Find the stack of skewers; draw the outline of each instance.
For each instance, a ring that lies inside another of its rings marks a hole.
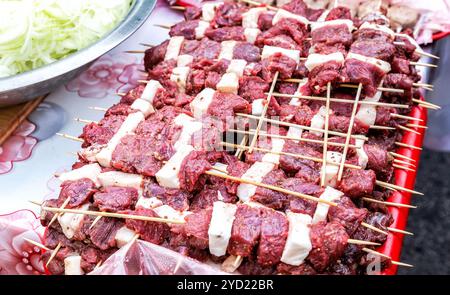
[[[417,67],[435,67],[431,64],[417,62],[422,55],[437,58],[422,51],[410,36],[392,31],[383,17],[364,22],[351,17],[349,9],[337,6],[327,10],[309,8],[300,0],[295,0],[279,8],[247,1],[208,3],[199,8],[183,8],[186,20],[174,25],[160,24],[169,28],[170,39],[158,45],[146,45],[141,85],[127,93],[120,93],[121,101],[108,109],[92,108],[106,113],[99,122],[77,118],[85,126],[80,137],[62,134],[65,138],[81,141],[82,146],[72,170],[56,176],[62,181],[59,198],[41,202],[43,225],[48,227],[43,248],[50,250],[43,254],[49,271],[55,274],[81,274],[91,272],[121,247],[138,239],[160,245],[201,261],[212,261],[228,272],[247,274],[366,274],[375,262],[383,269],[390,265],[410,266],[377,251],[390,235],[412,234],[391,226],[394,220],[388,210],[389,206],[414,208],[414,206],[386,201],[393,191],[421,194],[413,190],[393,184],[394,169],[413,171],[417,168],[414,160],[396,152],[397,147],[421,149],[401,142],[404,132],[421,134],[426,128],[423,121],[409,115],[411,108],[417,104],[425,108],[439,108],[421,100],[420,88],[432,89],[432,85],[421,83]]]

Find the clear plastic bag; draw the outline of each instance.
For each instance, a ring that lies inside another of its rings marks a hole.
[[[181,275],[223,275],[227,273],[221,271],[217,265],[202,263],[198,261],[180,254],[176,252],[166,248],[137,239],[134,243],[127,244],[111,256],[99,267],[93,270],[89,275],[170,275],[174,274]]]

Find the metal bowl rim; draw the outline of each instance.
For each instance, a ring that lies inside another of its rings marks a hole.
[[[41,67],[22,73],[12,76],[0,78],[0,94],[22,88],[24,88],[50,80],[54,79],[79,68],[93,61],[111,50],[120,44],[138,29],[147,19],[153,10],[157,0],[134,0],[132,5],[126,17],[111,31],[99,40],[92,44],[62,59]],[[135,23],[131,26],[128,24]]]

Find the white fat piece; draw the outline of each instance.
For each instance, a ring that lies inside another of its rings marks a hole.
[[[296,127],[290,126],[288,130],[287,135],[288,136],[292,138],[298,138],[300,139],[302,136],[303,129],[299,128],[300,127]],[[293,140],[295,142],[299,142],[299,140]]]
[[[69,213],[65,213],[62,215],[58,215],[57,219],[65,236],[69,239],[72,239],[76,232],[80,230],[83,224],[83,222],[85,215],[83,214]],[[87,203],[73,209],[82,210],[88,210],[91,203]]]
[[[73,181],[85,178],[87,178],[91,180],[95,183],[97,187],[101,185],[100,184],[98,178],[98,177],[101,173],[101,167],[96,163],[92,164],[85,165],[77,169],[62,173],[62,174],[57,178],[63,182],[66,181]]]
[[[81,266],[81,256],[77,255],[72,256],[64,258],[64,263],[65,275],[83,275],[84,273]]]
[[[368,163],[368,161],[369,159],[367,154],[364,149],[364,140],[362,139],[355,139],[356,152],[358,157],[358,165],[363,169],[365,169]]]
[[[161,218],[169,219],[171,220],[184,221],[186,216],[190,214],[192,214],[192,212],[186,211],[180,211],[176,210],[170,206],[166,205],[163,205],[156,207],[153,209],[157,215]]]
[[[218,162],[217,162],[212,166],[218,170],[216,170],[214,171],[220,173],[224,174],[227,174],[227,171],[228,165]]]
[[[216,87],[219,92],[236,94],[238,93],[239,83],[239,77],[236,73],[230,72],[228,73],[223,74],[221,78],[217,84]]]
[[[194,58],[193,57],[192,55],[184,54],[183,55],[179,55],[177,59],[177,67],[185,67],[192,63]]]
[[[205,88],[199,93],[197,95],[194,99],[190,104],[190,107],[191,111],[195,118],[200,120],[207,112],[208,109],[213,100],[215,92],[215,90],[211,88]]]
[[[392,38],[390,39],[395,39],[395,32],[386,26],[380,25],[373,23],[368,22],[364,22],[359,28],[359,30],[366,29],[370,29],[380,31],[390,36]]]
[[[216,2],[214,3],[207,3],[203,4],[202,9],[202,19],[207,22],[212,21],[215,15],[216,8],[223,4],[223,2]]]
[[[198,23],[197,27],[195,29],[195,35],[196,39],[201,39],[205,37],[205,31],[209,28],[210,24],[208,21],[204,21],[200,20]]]
[[[143,113],[145,117],[146,117],[155,111],[151,103],[145,100],[139,98],[135,100],[130,107],[131,109],[139,111]]]
[[[107,145],[96,155],[96,159],[101,166],[106,167],[110,167],[111,158],[114,151],[116,147],[120,142],[123,137],[127,135],[132,134],[140,123],[145,120],[144,114],[140,112],[136,112],[128,115],[124,122],[123,122],[121,126],[114,136],[110,139]]]
[[[221,51],[220,51],[218,59],[224,59],[231,60],[233,59],[234,51],[234,47],[236,46],[237,42],[238,41],[231,40],[227,40],[229,41],[225,41],[221,42]]]
[[[365,125],[370,126],[375,124],[376,120],[377,111],[377,107],[376,105],[364,104],[360,104],[357,113],[355,114],[355,118],[364,123]],[[377,91],[375,95],[372,97],[367,97],[362,101],[377,102],[381,99],[382,91]]]
[[[284,48],[271,46],[265,45],[262,52],[261,58],[264,59],[268,58],[272,55],[278,53],[280,53],[296,61],[297,65],[299,63],[300,59],[300,51],[298,50],[286,49]]]
[[[227,68],[226,73],[235,73],[238,77],[242,77],[244,73],[244,71],[247,65],[247,61],[242,59],[232,59],[230,62],[228,67]]]
[[[211,254],[217,256],[221,256],[225,255],[231,235],[232,226],[234,221],[237,208],[236,204],[225,203],[220,201],[216,201],[213,205],[213,209],[212,216],[208,231],[209,243],[209,250]]]
[[[337,185],[336,179],[339,169],[339,165],[341,162],[343,154],[338,152],[332,151],[327,151],[326,159],[327,163],[326,165],[322,165],[321,172],[321,176],[324,172],[325,174],[325,184],[333,187]],[[335,163],[333,164],[330,163]]]
[[[258,7],[256,8],[252,8],[250,9],[246,12],[242,14],[242,26],[245,28],[258,28],[258,20],[261,14],[266,12],[268,11],[266,7]]]
[[[280,160],[280,154],[278,153],[282,152],[285,143],[285,139],[276,138],[272,137],[274,138],[271,138],[271,146],[272,144],[271,151],[275,153],[265,153],[262,159],[263,162],[267,162],[272,163],[278,165]]]
[[[336,26],[343,25],[347,26],[349,32],[351,32],[354,28],[353,21],[348,19],[335,19],[337,20],[324,21],[320,21],[311,23],[311,32],[312,32],[318,29],[329,26]]]
[[[190,71],[190,67],[186,66],[181,66],[183,67],[175,67],[172,71],[171,75],[170,76],[170,80],[176,83],[177,85],[178,91],[181,93],[185,93],[187,79]]]
[[[154,99],[158,90],[163,88],[159,81],[153,80],[149,80],[151,81],[148,81],[146,86],[143,91],[140,98],[141,99],[148,101],[151,104],[153,104]]]
[[[274,164],[266,162],[256,162],[242,175],[241,179],[250,180],[256,182],[261,182],[264,177],[275,168]],[[246,202],[250,201],[250,198],[256,193],[257,186],[251,184],[241,183],[237,189],[237,195],[241,201]]]
[[[96,155],[107,145],[105,144],[95,144],[83,149],[78,153],[80,157],[81,157],[89,162],[96,162]]]
[[[165,55],[164,60],[177,59],[177,58],[179,55],[182,45],[184,41],[184,37],[182,36],[174,36],[173,38],[172,36],[168,44]]]
[[[321,106],[318,112],[312,117],[311,122],[311,127],[317,129],[324,129],[325,123],[326,112],[326,108],[325,106]],[[323,132],[317,131],[311,131],[311,133],[315,134],[315,135],[323,137]]]
[[[196,132],[202,129],[202,123],[201,121],[197,121],[193,118],[183,113],[179,115],[174,119],[174,124],[181,127],[182,129],[180,135],[178,139],[175,143],[174,146],[175,150],[178,150],[181,146],[185,145],[189,145],[191,141],[192,135]]]
[[[391,66],[388,62],[371,57],[367,57],[362,55],[350,52],[349,52],[346,58],[347,59],[354,59],[367,63],[371,64],[377,67],[382,71],[385,73],[387,73],[391,71]]]
[[[182,145],[184,146],[180,146],[178,150],[155,175],[156,178],[159,184],[164,187],[180,189],[180,183],[178,175],[180,171],[183,160],[195,149],[191,146],[187,145]]]
[[[137,233],[130,229],[125,226],[122,226],[116,233],[115,238],[116,246],[119,248],[121,248],[133,240],[135,235]]]
[[[257,38],[257,37],[261,32],[259,29],[255,28],[245,28],[244,31],[244,35],[248,43],[254,44]]]
[[[283,19],[294,19],[306,25],[306,27],[309,23],[309,20],[304,17],[293,13],[283,9],[278,9],[272,21],[272,25],[274,25]]]
[[[288,237],[282,254],[281,261],[282,262],[290,265],[297,266],[301,265],[309,254],[312,249],[312,246],[309,234],[310,232],[310,226],[312,219],[309,215],[305,214],[291,212],[287,212],[287,218],[289,222],[289,226]]]
[[[312,224],[317,224],[318,222],[325,221],[327,220],[328,210],[329,212],[330,205],[320,202],[317,205],[312,221]],[[337,200],[341,198],[344,194],[344,193],[329,186],[327,186],[324,191],[319,198],[319,199],[328,201],[332,202]]]
[[[321,54],[313,53],[309,55],[305,63],[305,67],[310,71],[311,71],[318,66],[330,62],[335,62],[341,65],[343,64],[345,59],[343,54],[340,52],[336,52],[329,54],[325,55]]]
[[[138,174],[134,174],[116,171],[108,171],[102,173],[98,176],[99,181],[103,187],[111,186],[115,186],[133,188],[137,190],[142,190],[143,176]]]
[[[137,202],[135,206],[137,208],[153,209],[155,208],[163,205],[162,201],[156,197],[140,197]]]
[[[266,99],[257,99],[252,102],[252,115],[257,115],[257,116],[262,114],[264,108],[265,102],[266,104]]]

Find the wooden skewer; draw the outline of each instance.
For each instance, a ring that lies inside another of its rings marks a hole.
[[[136,54],[144,54],[145,52],[145,50],[128,50],[126,51],[125,52],[125,53]]]
[[[408,171],[414,172],[417,170],[411,169],[413,168],[405,167],[400,165],[394,164],[391,165],[395,168],[396,168]]]
[[[259,137],[268,137],[284,139],[292,140],[297,141],[301,141],[320,144],[322,144],[325,142],[322,140],[318,140],[306,138],[302,138],[302,137],[299,138],[291,136],[274,134],[269,133],[265,132],[260,133]],[[253,135],[253,129],[249,130],[249,131],[234,129],[228,129],[228,131],[242,134]],[[344,143],[332,142],[328,142],[328,145],[332,146],[343,147],[344,147]],[[349,147],[352,148],[360,148],[359,146],[353,145],[350,144]]]
[[[269,189],[279,192],[291,195],[312,201],[323,203],[333,206],[337,206],[337,204],[329,201],[301,193],[284,189],[279,187],[258,182],[242,178],[236,177],[226,174],[222,172],[218,172],[212,171],[216,169],[211,169],[213,170],[206,171],[205,174],[212,176],[220,177],[223,178],[231,180],[236,182],[249,184]]]
[[[159,24],[154,24],[154,26],[159,27],[165,29],[171,29],[171,25]]]
[[[389,233],[380,229],[376,227],[371,225],[364,222],[362,222],[361,225],[368,228],[383,234],[388,235]],[[390,227],[385,228],[390,232],[399,233],[409,235],[414,235],[413,233],[406,231]]]
[[[390,234],[389,233],[378,228],[374,226],[364,222],[361,222],[361,225],[372,230],[380,233],[386,235]]]
[[[399,265],[397,266],[413,267],[413,265],[408,264],[400,262],[394,261],[391,258],[391,257],[376,251],[368,248],[362,248],[362,250],[368,253],[379,256],[386,258],[390,260],[392,264]]]
[[[119,96],[123,96],[121,97],[126,96],[126,93],[117,92],[116,94]]]
[[[326,101],[326,97],[312,96],[301,95],[291,94],[286,94],[278,93],[274,92],[272,95],[276,97],[281,97],[296,98],[309,100]],[[361,100],[360,99],[359,104],[364,105],[373,105],[383,107],[406,108],[404,109],[409,108],[409,106],[405,104],[396,104],[379,102],[371,101]],[[331,102],[348,103],[354,103],[354,100],[347,99],[331,98],[330,99]]]
[[[412,101],[424,107],[434,109],[440,109],[442,108],[438,105],[425,101],[413,98]]]
[[[399,233],[407,235],[411,235],[411,236],[415,235],[413,233],[408,231],[402,230],[396,228],[388,227],[387,229],[392,232]]]
[[[417,131],[407,127],[401,125],[397,125],[397,126],[399,129],[414,133],[414,134],[421,135],[421,133]]]
[[[241,159],[244,151],[244,149],[242,149],[238,148],[235,154],[235,156],[239,159]],[[246,135],[244,135],[242,140],[240,144],[242,146],[246,146],[246,144],[248,140],[248,136]]]
[[[413,159],[404,155],[393,152],[389,152],[390,155],[394,157],[402,158],[413,162],[415,162],[417,161]]]
[[[272,83],[268,94],[266,100],[266,104],[265,104],[260,117],[258,121],[258,125],[257,126],[248,151],[248,153],[252,153],[254,147],[257,141],[260,130],[264,122],[263,120],[267,112],[272,96],[272,94],[275,88],[279,73],[278,70],[274,75]]]
[[[436,59],[440,59],[440,57],[423,51],[415,50],[417,51],[414,51],[420,55],[426,56],[432,58]]]
[[[294,153],[274,151],[267,149],[256,147],[252,148],[256,151],[260,151],[265,153],[269,153],[279,155],[285,155],[294,157],[307,160],[323,163],[323,159],[321,159],[316,157],[312,157]],[[221,145],[231,147],[239,148],[240,149],[247,150],[250,148],[249,147],[241,145],[224,142],[222,142]],[[354,165],[350,164],[344,164],[345,167],[353,169],[361,169],[361,167],[359,166]],[[341,164],[339,163],[333,162],[329,162],[327,161],[328,164],[339,166]]]
[[[105,112],[109,109],[106,108],[98,107],[89,107],[87,108],[92,110]]]
[[[325,132],[323,133],[324,137],[323,151],[322,160],[322,165],[321,170],[322,168],[321,179],[321,186],[323,187],[325,186],[326,178],[326,173],[325,173],[327,162],[328,137],[329,133],[329,120],[330,104],[331,88],[331,84],[329,81],[327,84],[326,102],[325,117],[325,121],[324,128]]]
[[[372,125],[368,127],[371,129],[376,130],[396,130],[396,128],[387,126]]]
[[[389,88],[383,87],[378,87],[377,90],[385,92],[400,93],[404,93],[404,90],[402,89]],[[357,89],[358,87],[357,85],[349,84],[343,83],[345,84],[340,84],[340,87],[351,88]]]
[[[52,252],[52,253],[45,265],[47,267],[49,264],[54,258],[56,256],[62,245],[62,244],[60,241],[58,244]]]
[[[410,61],[409,63],[410,65],[419,66],[428,67],[437,68],[438,66],[434,64],[427,63],[417,62]]]
[[[95,123],[99,123],[96,121],[90,120],[78,118],[74,118],[74,121],[81,123],[87,123],[85,124]]]
[[[63,137],[67,139],[74,140],[74,141],[83,142],[83,139],[73,136],[61,133],[56,133],[56,135]]]
[[[393,159],[395,160],[392,162],[396,163],[410,166],[415,167],[416,167],[416,165],[408,162],[397,159]]]
[[[29,243],[34,245],[38,247],[47,251],[48,251],[52,250],[50,249],[44,245],[40,243],[33,240],[26,238],[22,238]]]
[[[268,122],[284,126],[292,127],[296,127],[300,129],[302,129],[324,133],[325,129],[315,128],[308,126],[300,125],[292,123],[276,120],[267,118],[263,118],[263,120]],[[242,113],[238,113],[235,115],[252,119],[257,119],[260,117],[256,116]],[[329,134],[338,136],[343,137],[347,135],[344,133],[333,131],[328,131]],[[367,141],[369,139],[365,136],[361,135],[353,135],[350,137],[360,139]]]
[[[376,180],[376,184],[379,186],[384,187],[390,187],[398,190],[401,191],[409,192],[410,193],[420,195],[424,195],[423,193],[409,189],[393,184]]]
[[[402,147],[409,148],[417,150],[422,150],[422,148],[421,147],[417,147],[412,145],[406,144],[399,142],[395,142],[396,145]]]
[[[178,6],[174,5],[172,6],[170,6],[170,8],[175,10],[184,11],[186,10],[186,7],[182,6]]]
[[[349,239],[346,241],[350,244],[361,245],[380,246],[382,244],[378,243],[367,241],[353,239]]]
[[[366,197],[362,197],[362,199],[368,202],[377,203],[379,204],[383,204],[387,206],[392,206],[396,207],[405,208],[415,209],[418,207],[416,206],[405,204],[392,202],[376,200],[376,199]]]
[[[413,268],[414,266],[410,264],[399,262],[391,260],[391,263],[395,265],[400,266],[406,267]]]
[[[156,45],[145,43],[138,43],[141,45],[147,47],[153,47]]]
[[[433,84],[421,83],[414,83],[411,85],[418,87],[423,87],[434,88],[434,85]]]
[[[410,116],[402,115],[394,113],[391,113],[390,116],[396,118],[410,120],[422,122],[425,120],[418,118],[417,118]]]
[[[48,227],[50,227],[58,217],[62,216],[62,214],[61,213],[58,213],[54,214],[51,220],[47,226]],[[60,208],[64,209],[70,201],[70,195],[63,203]]]
[[[355,99],[355,103],[354,103],[350,119],[348,131],[345,142],[345,146],[342,154],[342,158],[341,163],[339,167],[338,174],[338,181],[341,181],[342,177],[347,154],[348,150],[348,145],[350,142],[350,137],[351,135],[354,122],[356,113],[358,106],[358,101],[359,101],[362,90],[362,85],[363,84],[359,83],[357,93]]]
[[[409,124],[411,123],[405,125],[408,127],[423,129],[428,129],[428,127],[423,125],[415,124]]]
[[[71,213],[87,215],[99,216],[106,217],[110,217],[126,219],[132,219],[144,221],[159,222],[164,223],[181,224],[185,223],[184,221],[167,219],[164,218],[135,215],[116,213],[111,212],[93,211],[87,210],[71,209],[67,209],[48,207],[41,205],[41,209],[45,211],[55,212],[62,213]]]

